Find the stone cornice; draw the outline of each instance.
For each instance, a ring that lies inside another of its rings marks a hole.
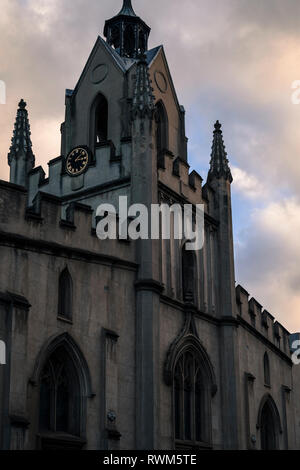
[[[113,340],[115,342],[117,342],[119,338],[119,334],[114,331],[111,330],[106,328],[103,328],[103,332],[106,338]]]
[[[84,189],[86,190],[77,191],[76,194],[72,194],[61,197],[61,201],[65,202],[75,200],[73,199],[77,199],[80,197],[88,195],[96,194],[100,192],[105,191],[112,188],[124,186],[129,184],[131,180],[131,176],[127,176],[129,177],[126,177],[115,180],[105,183],[90,188]]]
[[[16,307],[27,311],[30,309],[31,305],[26,298],[17,294],[6,291],[5,293],[1,292],[0,293],[0,302],[1,302],[8,305],[12,305]]]
[[[31,251],[35,251],[42,252],[46,254],[55,254],[56,256],[67,257],[72,256],[77,259],[86,261],[97,264],[105,264],[118,266],[122,268],[126,268],[133,271],[137,270],[137,264],[133,262],[121,259],[116,257],[74,247],[62,245],[58,243],[49,241],[32,239],[21,235],[0,231],[0,246],[11,246],[15,248],[25,249]]]
[[[2,187],[6,189],[10,189],[16,191],[24,193],[27,193],[27,189],[25,187],[12,183],[2,180],[0,180],[0,187]]]
[[[17,415],[10,415],[10,421],[12,426],[17,427],[23,428],[27,429],[29,427],[30,423],[30,422],[26,417]]]
[[[208,322],[216,325],[219,323],[219,319],[218,319],[207,313],[205,313],[197,309],[197,307],[193,306],[191,307],[190,305],[173,298],[170,297],[166,295],[161,295],[160,298],[161,303],[168,305],[177,309],[179,309],[183,312],[187,311],[191,312],[191,310],[194,314],[194,315]]]
[[[163,292],[164,288],[163,284],[155,280],[151,279],[142,279],[137,281],[136,280],[135,285],[136,291],[151,291],[160,294]]]

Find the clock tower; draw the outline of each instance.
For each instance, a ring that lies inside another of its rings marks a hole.
[[[138,157],[134,143],[135,127],[132,111],[136,99],[146,100],[153,95],[153,111],[151,121],[151,143],[155,152],[155,173],[166,166],[166,159],[174,159],[175,171],[180,161],[186,162],[185,111],[179,104],[167,62],[163,47],[148,48],[150,28],[134,11],[130,0],[124,0],[122,8],[118,14],[105,22],[104,33],[106,40],[99,36],[74,89],[67,89],[65,96],[65,120],[61,127],[61,155],[49,161],[49,177],[46,178],[44,171],[40,166],[33,167],[34,160],[30,157],[21,157],[28,162],[21,167],[22,160],[14,156],[17,151],[17,144],[13,145],[10,152],[9,160],[11,167],[11,182],[17,182],[28,186],[28,205],[34,207],[36,197],[39,191],[61,198],[63,207],[62,212],[63,217],[67,217],[67,207],[74,202],[79,202],[91,207],[94,212],[93,224],[95,228],[95,213],[98,206],[103,202],[109,201],[117,207],[119,195],[127,196],[129,205],[131,201],[140,202],[132,188],[135,184],[134,175]],[[139,63],[143,65],[149,85],[141,91],[137,89],[137,79],[139,75]],[[25,152],[31,152],[29,123],[25,130],[28,135]],[[25,113],[28,122],[27,111],[22,104],[17,114]],[[148,182],[152,177],[152,173],[147,175]],[[137,92],[141,93],[141,97],[137,98]]]

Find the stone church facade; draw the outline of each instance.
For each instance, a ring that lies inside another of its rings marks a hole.
[[[104,38],[98,38],[75,89],[66,91],[66,114],[61,129],[61,156],[49,162],[49,176],[34,162],[27,105],[22,99],[19,105],[8,161],[10,168],[10,182],[0,181],[0,338],[7,346],[6,365],[0,366],[0,449],[254,449],[292,449],[300,447],[300,370],[291,360],[290,340],[295,338],[241,286],[235,283],[231,202],[232,179],[220,122],[215,123],[209,173],[206,182],[188,164],[184,108],[179,104],[163,47],[148,49],[149,26],[134,12],[130,0],[125,0],[120,13],[105,23]],[[185,249],[186,240],[99,240],[96,235],[96,211],[99,204],[108,203],[118,206],[119,196],[127,196],[129,204],[203,204],[205,208],[205,243],[202,250],[192,252]]]

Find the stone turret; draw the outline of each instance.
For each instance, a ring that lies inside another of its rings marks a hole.
[[[210,167],[207,180],[208,184],[214,191],[214,206],[213,204],[214,217],[220,222],[219,239],[219,252],[221,257],[220,268],[220,291],[219,295],[220,299],[220,315],[226,317],[234,317],[236,313],[235,310],[235,280],[234,261],[233,238],[232,216],[231,193],[231,184],[233,180],[231,173],[223,139],[221,125],[218,120],[214,127],[214,131]]]
[[[219,222],[219,228],[217,236],[218,250],[218,257],[217,262],[219,267],[218,272],[218,310],[220,318],[220,333],[219,338],[222,355],[221,383],[226,384],[222,388],[223,418],[223,429],[224,447],[228,449],[239,448],[241,436],[240,421],[241,405],[239,399],[239,347],[237,333],[236,310],[235,278],[232,219],[231,189],[232,177],[222,134],[221,125],[218,120],[214,127],[214,131],[210,167],[207,180],[208,184],[213,191],[213,202],[212,207],[213,215]]]
[[[19,104],[11,144],[10,150],[8,154],[8,163],[10,167],[10,182],[26,187],[28,180],[28,174],[35,164],[35,158],[32,149],[30,126],[28,116],[28,112],[26,108],[26,102],[22,99]]]

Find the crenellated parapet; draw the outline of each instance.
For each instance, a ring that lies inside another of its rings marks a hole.
[[[160,162],[163,162],[158,169],[159,177],[159,182],[166,186],[181,197],[185,198],[189,204],[200,204],[204,203],[202,195],[202,184],[203,180],[201,176],[194,170],[190,172],[190,165],[179,157],[175,158],[171,152],[165,151]]]
[[[101,241],[97,238],[96,233],[92,228],[94,215],[91,207],[78,202],[71,202],[66,205],[65,216],[62,217],[63,199],[40,190],[35,197],[30,207],[28,207],[28,191],[23,187],[0,180],[0,237],[1,243],[7,246],[23,248],[54,253],[61,256],[81,256],[97,262],[100,258],[105,261],[126,264],[135,269],[134,261],[135,257],[134,246],[129,243],[125,244],[117,240]]]
[[[255,298],[251,298],[248,292],[239,284],[236,288],[236,301],[238,318],[243,322],[246,322],[252,330],[263,336],[267,339],[283,352],[289,355],[290,353],[289,343],[291,334],[279,322],[275,320],[275,317],[268,312]]]

